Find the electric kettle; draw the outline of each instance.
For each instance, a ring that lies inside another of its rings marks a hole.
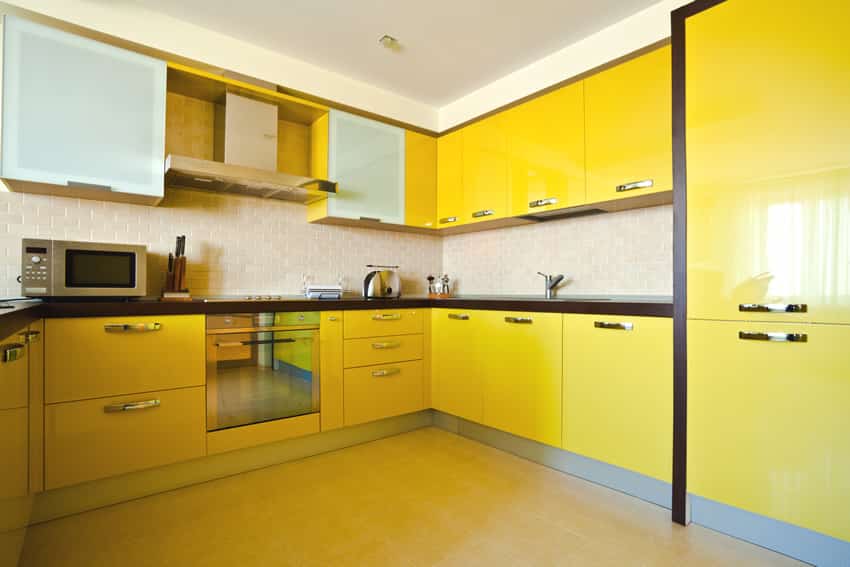
[[[367,265],[366,268],[378,268],[369,272],[364,279],[363,294],[365,298],[398,298],[401,294],[401,282],[397,272],[398,266],[372,265]]]

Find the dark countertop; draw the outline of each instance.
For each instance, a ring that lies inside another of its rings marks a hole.
[[[433,299],[423,296],[408,296],[397,299],[365,299],[361,297],[345,297],[339,300],[327,300],[307,299],[302,296],[285,296],[277,301],[227,301],[205,302],[200,299],[176,302],[164,302],[157,299],[61,301],[17,300],[0,301],[0,305],[12,305],[11,309],[0,309],[0,339],[40,318],[190,314],[213,314],[270,311],[284,312],[301,311],[318,311],[437,307],[445,308],[616,315],[639,316],[672,317],[672,298],[668,296],[631,296],[605,295],[566,296],[549,300],[536,296],[479,296]]]

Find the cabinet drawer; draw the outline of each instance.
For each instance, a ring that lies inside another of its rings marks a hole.
[[[423,355],[423,335],[402,335],[376,338],[350,339],[345,341],[344,350],[344,364],[346,368],[422,359]]]
[[[14,498],[26,495],[28,488],[28,412],[26,408],[20,408],[0,411],[0,464],[0,499]]]
[[[45,489],[51,489],[204,456],[206,439],[205,416],[205,393],[203,387],[181,389],[49,405],[45,409]]]
[[[347,426],[413,412],[424,409],[423,366],[422,361],[412,361],[344,370],[344,424]]]
[[[375,310],[351,311],[346,313],[344,319],[344,335],[345,339],[423,333],[424,323],[424,309],[398,309],[396,310]]]
[[[46,321],[45,365],[45,403],[52,403],[200,385],[204,385],[205,367],[205,340],[204,317],[200,315],[182,316],[52,319]]]
[[[0,340],[0,409],[16,408],[28,406],[28,348],[24,342],[24,334],[27,329],[21,329],[21,331]]]

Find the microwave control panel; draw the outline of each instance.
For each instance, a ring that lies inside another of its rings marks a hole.
[[[51,275],[50,248],[50,241],[42,240],[26,239],[22,248],[22,270],[21,275],[22,295],[29,297],[34,297],[47,295],[50,288]]]

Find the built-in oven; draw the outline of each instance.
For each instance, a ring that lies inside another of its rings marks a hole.
[[[207,361],[207,431],[214,431],[320,412],[319,381],[319,312],[293,313],[264,313],[208,315],[206,343]]]

